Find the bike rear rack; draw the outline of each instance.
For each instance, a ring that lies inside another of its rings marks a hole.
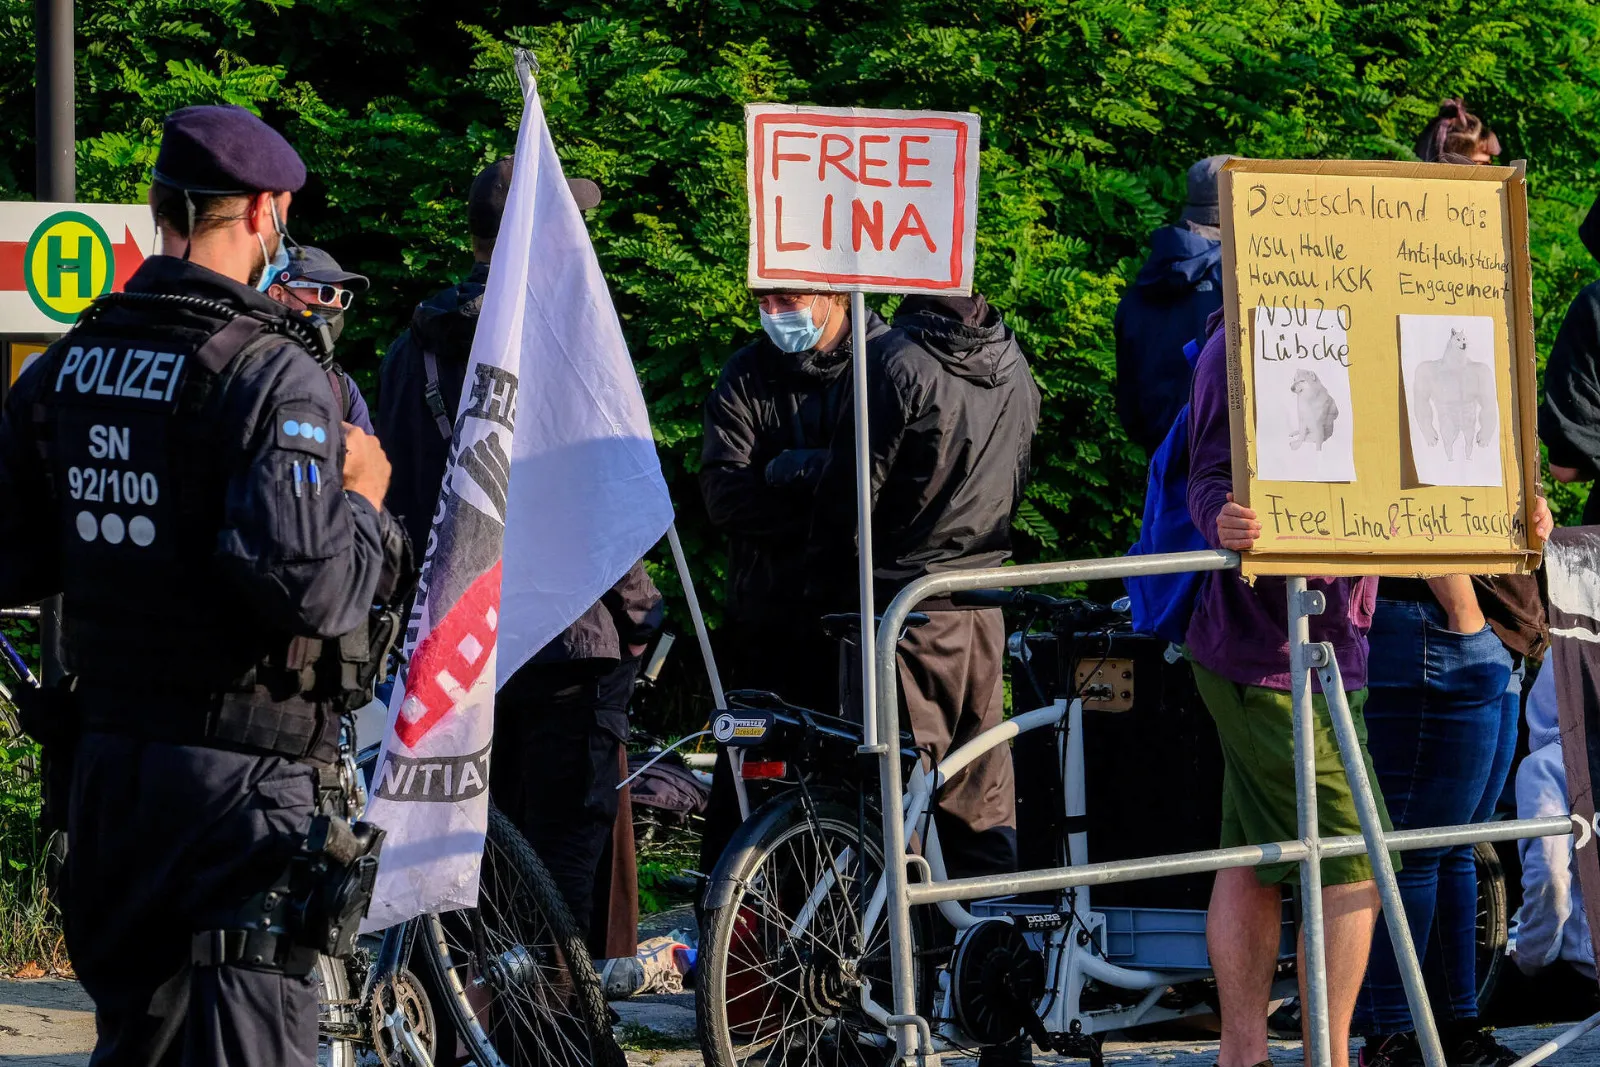
[[[1322,593],[1307,590],[1305,578],[1287,578],[1299,840],[980,877],[934,880],[923,864],[923,880],[912,884],[906,871],[921,858],[906,853],[906,836],[899,817],[904,791],[899,746],[878,741],[898,734],[898,679],[894,645],[906,617],[924,600],[959,592],[1152,575],[1237,569],[1239,558],[1234,552],[1204,551],[944,572],[923,577],[905,587],[887,607],[870,656],[876,684],[866,688],[861,752],[879,758],[888,927],[893,980],[891,1026],[899,1060],[926,1065],[938,1063],[927,1021],[918,1016],[914,997],[910,908],[914,906],[1290,862],[1300,863],[1310,1053],[1315,1067],[1331,1067],[1320,860],[1365,854],[1370,857],[1426,1065],[1446,1067],[1388,853],[1423,848],[1574,834],[1579,848],[1589,843],[1592,828],[1575,815],[1383,833],[1331,645],[1309,641],[1309,617],[1324,610]],[[1361,836],[1323,838],[1318,834],[1310,672],[1318,672],[1362,826]],[[1512,1065],[1529,1067],[1600,1024],[1599,1013]]]

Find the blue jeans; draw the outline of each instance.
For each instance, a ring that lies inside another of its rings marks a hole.
[[[1438,604],[1379,599],[1370,635],[1369,696],[1366,708],[1370,754],[1396,830],[1479,822],[1492,815],[1514,755],[1520,688],[1513,692],[1512,656],[1488,627],[1471,636],[1450,631]],[[1411,934],[1422,964],[1434,1015],[1443,1022],[1477,1017],[1475,958],[1477,888],[1472,846],[1409,851],[1397,876]],[[1385,922],[1375,931],[1368,971],[1357,1003],[1353,1029],[1365,1035],[1383,1035],[1415,1029]]]

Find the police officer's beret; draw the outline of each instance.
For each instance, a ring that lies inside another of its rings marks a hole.
[[[296,192],[305,184],[306,168],[290,143],[257,116],[241,107],[208,105],[184,108],[170,114],[165,121],[162,141],[152,177],[157,182],[189,192],[212,195],[263,192]]]

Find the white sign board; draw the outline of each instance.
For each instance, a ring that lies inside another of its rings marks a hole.
[[[760,104],[747,106],[747,185],[750,213],[748,282],[752,288],[920,293],[971,294],[973,269],[979,157],[979,118],[973,114]]]
[[[153,252],[154,233],[150,210],[147,205],[77,204],[38,202],[0,202],[0,334],[62,334],[96,297],[121,289],[144,259]]]

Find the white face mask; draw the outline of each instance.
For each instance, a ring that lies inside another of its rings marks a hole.
[[[275,199],[269,199],[273,218],[274,229],[279,238],[277,252],[273,256],[267,253],[265,241],[260,231],[256,233],[263,257],[264,267],[256,285],[257,290],[264,293],[290,264],[289,249],[290,240],[278,214]]]

